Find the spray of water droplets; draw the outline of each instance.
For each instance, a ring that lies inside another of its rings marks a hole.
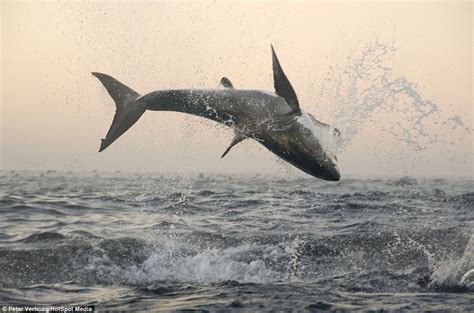
[[[342,131],[342,137],[337,148],[337,153],[343,152],[359,132],[370,122],[384,135],[389,135],[416,151],[424,150],[435,144],[446,144],[455,145],[470,136],[472,131],[463,121],[461,117],[441,110],[439,105],[433,101],[425,99],[421,96],[415,83],[402,76],[398,77],[394,74],[392,68],[388,65],[396,50],[394,46],[377,40],[366,44],[365,48],[353,57],[349,57],[345,64],[332,67],[322,86],[318,101],[318,107],[324,107],[328,109],[328,114],[332,117],[333,125]]]

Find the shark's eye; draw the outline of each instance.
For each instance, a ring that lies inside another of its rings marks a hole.
[[[338,136],[338,138],[341,134],[341,132],[336,128],[333,129],[333,134],[334,136]]]

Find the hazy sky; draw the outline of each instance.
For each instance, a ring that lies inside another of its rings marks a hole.
[[[302,107],[326,122],[332,122],[337,106],[357,104],[352,93],[335,95],[323,88],[328,81],[333,83],[353,69],[363,52],[374,55],[370,48],[374,43],[378,50],[394,48],[382,63],[372,65],[391,69],[390,80],[402,79],[417,93],[409,95],[435,103],[441,113],[431,120],[426,119],[428,137],[434,141],[422,150],[416,150],[396,138],[409,136],[396,125],[413,123],[401,107],[397,112],[392,109],[397,99],[385,95],[387,90],[375,91],[382,99],[381,106],[360,125],[361,130],[339,156],[342,175],[473,175],[473,135],[442,123],[455,116],[460,116],[468,128],[473,128],[472,73],[472,25],[473,9],[471,3],[345,3],[197,3],[193,4],[177,3],[106,4],[22,3],[6,1],[1,3],[1,74],[1,169],[8,169],[205,172],[257,172],[294,174],[300,172],[281,162],[263,147],[249,140],[239,144],[221,161],[220,156],[232,138],[232,131],[209,121],[179,113],[148,112],[125,134],[104,152],[97,153],[101,138],[105,137],[115,110],[113,102],[101,85],[89,72],[96,71],[110,74],[142,94],[158,89],[216,87],[222,76],[229,77],[236,88],[273,90],[270,43],[275,46],[281,62],[299,97]],[[344,116],[343,130],[360,119],[356,116]],[[369,78],[362,82],[354,85],[360,94]]]

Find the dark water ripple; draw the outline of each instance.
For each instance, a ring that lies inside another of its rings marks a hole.
[[[474,306],[474,189],[472,180],[402,178],[398,179],[347,179],[337,183],[327,183],[311,179],[286,179],[257,176],[240,177],[166,176],[147,174],[87,174],[23,172],[1,172],[0,180],[0,303],[14,305],[95,305],[99,310],[142,311],[172,310],[265,311],[295,310],[304,311],[471,311]]]

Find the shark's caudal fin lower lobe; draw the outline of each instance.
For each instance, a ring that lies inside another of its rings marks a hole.
[[[116,106],[116,112],[112,123],[105,139],[102,139],[99,151],[100,152],[107,148],[111,144],[133,125],[141,116],[146,110],[146,106],[142,103],[140,103],[136,100],[140,95],[136,92],[122,83],[110,76],[102,73],[93,72],[92,74],[99,79],[115,102]]]

